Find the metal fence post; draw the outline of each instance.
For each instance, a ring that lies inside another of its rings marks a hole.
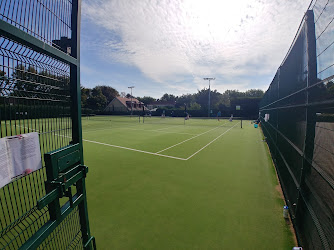
[[[72,46],[71,50],[72,56],[76,58],[79,64],[75,65],[71,65],[71,70],[70,81],[72,104],[71,112],[73,125],[72,128],[73,143],[79,143],[80,147],[81,160],[81,164],[84,164],[83,151],[82,133],[81,118],[81,99],[80,76],[80,34],[81,4],[81,0],[73,0],[72,15],[71,14],[72,32]],[[81,228],[84,247],[89,242],[91,237],[90,232],[88,216],[88,209],[87,205],[86,192],[85,179],[81,179],[77,184],[77,191],[85,196],[84,197],[83,201],[78,205],[80,218],[80,222]],[[92,245],[88,244],[89,249],[92,249]]]

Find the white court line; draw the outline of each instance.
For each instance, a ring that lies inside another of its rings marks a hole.
[[[192,135],[196,135],[194,134],[189,133],[175,132],[166,131],[154,130],[139,129],[135,129],[129,128],[129,130],[135,130],[144,131],[151,132],[162,133],[166,133],[179,134]]]
[[[110,126],[109,128],[93,129],[83,129],[82,131],[86,133],[87,132],[92,132],[104,130],[108,130],[113,129],[113,130],[118,129],[122,129],[126,128],[128,129],[130,127],[134,127],[137,125],[132,125],[132,126],[116,127]]]
[[[188,160],[204,149],[212,143],[228,132],[230,130],[240,123],[239,121],[238,123],[234,125],[234,126],[230,128],[226,131],[207,144],[203,147],[187,158],[185,159]]]
[[[84,139],[81,139],[84,141],[102,145],[107,146],[124,149],[132,151],[139,152],[162,157],[169,158],[186,161],[190,159],[208,146],[215,141],[225,134],[233,128],[241,122],[239,122],[233,126],[220,135],[204,146],[193,154],[187,158],[181,158],[167,155],[159,154],[158,152],[156,153],[151,152],[147,151],[139,150],[115,145],[98,142]],[[56,134],[56,135],[70,138],[72,138],[64,135],[62,135]],[[40,131],[30,128],[28,128],[38,132]],[[216,129],[224,125],[223,123],[221,126],[214,128],[215,129]],[[210,130],[203,133],[206,133],[210,131],[214,129],[212,129]],[[192,138],[188,139],[189,140]]]
[[[118,148],[124,149],[128,150],[133,151],[144,153],[158,156],[169,158],[180,160],[185,160],[187,159],[172,156],[160,154],[155,153],[141,150],[134,149],[121,146],[120,146],[109,144],[93,141],[83,139],[83,141],[94,143],[107,146]]]
[[[184,124],[180,125],[171,125],[167,127],[159,129],[154,130],[157,131],[168,129],[172,127],[176,128],[174,127],[184,126]]]
[[[191,135],[196,135],[194,134],[188,133],[172,132],[166,131],[150,130],[144,129],[140,129],[130,128],[128,127],[126,128],[130,130],[145,131],[149,132],[164,133],[180,134]],[[122,127],[118,128],[111,128],[103,129],[87,130],[83,130],[83,133],[87,133],[92,132],[103,130],[118,129],[122,129]]]
[[[227,123],[225,123],[212,129],[202,133],[190,138],[176,144],[166,148],[155,153],[160,153],[164,151],[179,145],[193,139],[209,132],[216,129],[221,127],[225,124]]]
[[[81,140],[88,142],[102,145],[112,147],[124,149],[132,151],[134,151],[149,154],[158,156],[163,157],[175,159],[180,160],[185,160],[187,159],[172,156],[160,154],[147,151],[139,150],[115,145],[103,143],[95,141],[88,140],[84,139]],[[57,136],[61,136],[70,138],[70,137],[62,135],[56,134]],[[40,131],[36,130],[34,131],[38,132]],[[34,130],[33,128],[32,130]]]
[[[110,130],[111,128],[114,129],[122,129],[131,127],[135,127],[138,125],[133,125],[118,127],[117,126],[115,127],[111,125],[110,126],[109,128],[93,129],[89,129],[84,131],[84,130],[83,128],[83,132],[91,132],[101,130]]]

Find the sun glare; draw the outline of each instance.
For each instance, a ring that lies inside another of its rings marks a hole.
[[[202,39],[218,40],[219,41],[225,40],[227,34],[231,33],[230,35],[239,29],[242,23],[247,19],[252,17],[251,8],[248,1],[245,0],[231,1],[211,0],[207,1],[193,1],[189,0],[184,3],[182,10],[184,15],[188,18],[184,19],[186,28],[188,27],[193,38]]]

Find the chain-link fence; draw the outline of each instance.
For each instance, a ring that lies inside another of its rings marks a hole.
[[[287,54],[265,94],[260,106],[261,125],[272,155],[299,242],[306,249],[334,249],[334,113],[334,0],[318,0],[312,1],[303,19],[293,42]]]

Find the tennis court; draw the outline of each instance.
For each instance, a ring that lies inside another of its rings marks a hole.
[[[255,129],[250,121],[241,121],[237,119],[231,122],[226,119],[196,119],[184,120],[184,118],[138,117],[97,116],[82,119],[85,161],[90,171],[87,183],[88,204],[91,228],[101,249],[270,249],[290,249],[294,246],[293,237],[288,226],[282,216],[283,201],[278,190],[275,172],[260,129]]]

